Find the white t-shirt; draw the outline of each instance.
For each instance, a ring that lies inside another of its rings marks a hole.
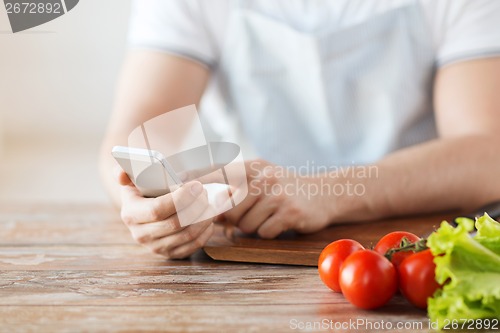
[[[500,0],[304,0],[254,0],[239,2],[254,11],[301,32],[314,33],[344,31],[391,10],[413,3],[421,8],[432,42],[434,61],[432,66],[437,67],[454,62],[477,58],[500,55]],[[213,69],[217,77],[221,52],[231,46],[225,44],[229,20],[239,1],[222,0],[135,0],[133,5],[129,37],[130,47],[150,48],[186,57],[199,62]],[[339,154],[339,164],[345,164],[351,161],[365,163],[371,162],[396,149],[430,139],[435,133],[434,129],[424,130],[419,138],[401,138],[401,132],[409,129],[411,118],[419,118],[410,112],[405,120],[399,120],[392,126],[400,128],[393,131],[393,137],[376,144],[371,137],[361,135],[349,141],[353,144],[366,141],[356,154]],[[279,155],[280,151],[261,153],[257,143],[257,153],[265,158]],[[368,141],[383,148],[379,150],[365,149]],[[282,164],[288,164],[286,155],[273,161]],[[304,155],[312,148],[304,146]],[[322,160],[319,164],[331,162],[333,160]],[[399,141],[408,141],[402,145],[393,142]],[[302,154],[292,151],[288,156]],[[260,146],[270,143],[263,140]],[[302,164],[293,160],[290,164]],[[316,154],[321,154],[321,150],[317,150]],[[211,91],[218,91],[217,87]],[[432,113],[431,108],[427,112]]]
[[[222,48],[228,18],[232,8],[231,0],[134,0],[133,4],[129,40],[130,46],[153,48],[189,57],[210,66],[216,65]],[[500,53],[500,0],[419,0],[427,19],[431,30],[436,53],[436,62],[441,65],[450,62]],[[340,30],[359,23],[385,11],[408,3],[413,0],[297,0],[253,0],[248,1],[253,9],[305,32],[317,31],[334,26]]]

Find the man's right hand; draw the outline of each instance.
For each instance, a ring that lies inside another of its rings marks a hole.
[[[130,231],[134,239],[140,244],[148,248],[153,252],[164,256],[170,259],[179,259],[188,257],[205,244],[214,232],[213,218],[208,219],[185,227],[181,227],[177,211],[182,211],[183,224],[197,220],[203,215],[212,217],[210,210],[214,209],[208,203],[207,193],[200,182],[194,181],[187,183],[175,191],[156,198],[144,198],[125,173],[118,167],[116,171],[118,181],[121,186],[121,218]]]

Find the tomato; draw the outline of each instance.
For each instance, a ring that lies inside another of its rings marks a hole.
[[[395,248],[400,248],[403,238],[406,238],[409,242],[413,243],[420,240],[419,237],[412,233],[401,231],[396,231],[388,234],[381,238],[374,248],[375,251],[383,255],[385,255],[388,250]],[[392,255],[391,262],[397,267],[404,259],[408,257],[414,253],[413,251],[400,251],[402,252],[397,252]]]
[[[393,264],[382,255],[377,252],[370,250],[362,250],[352,254],[345,260],[340,269],[339,279],[341,290],[348,301],[359,308],[368,309],[375,309],[387,303],[392,296],[396,293],[398,285],[396,269]]]
[[[432,254],[429,249],[424,251],[413,254],[402,261],[398,268],[400,289],[403,295],[415,306],[425,309],[427,306],[427,299],[432,296],[437,289],[441,287],[439,285],[435,279],[435,267]]]
[[[362,245],[356,241],[348,239],[342,239],[333,242],[324,248],[319,257],[318,264],[318,269],[320,277],[324,284],[336,292],[340,292],[340,288],[338,280],[340,266],[349,255],[356,251],[364,249]]]

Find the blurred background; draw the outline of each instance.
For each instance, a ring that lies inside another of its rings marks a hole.
[[[98,148],[112,107],[114,87],[125,52],[126,34],[130,5],[128,0],[83,0],[69,13],[51,22],[24,32],[12,34],[5,10],[0,10],[0,202],[107,202],[108,199],[99,179],[97,162]]]

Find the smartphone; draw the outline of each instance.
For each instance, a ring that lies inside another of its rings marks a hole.
[[[144,197],[157,197],[169,193],[171,189],[180,187],[182,183],[175,171],[163,154],[157,151],[153,150],[121,146],[113,146],[111,154],[126,173]]]

